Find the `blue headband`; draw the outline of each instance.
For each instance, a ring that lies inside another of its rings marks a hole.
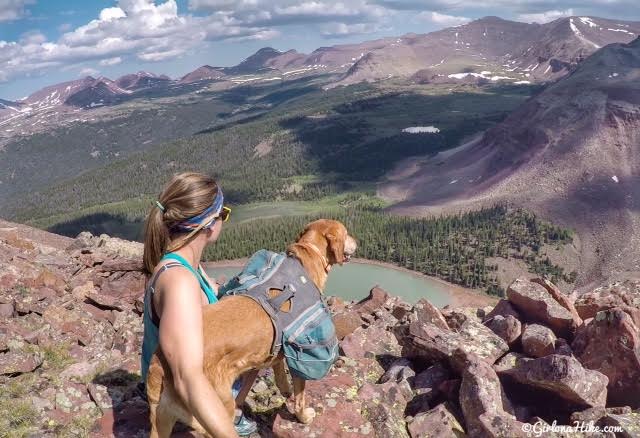
[[[224,198],[221,188],[218,187],[217,193],[213,200],[213,204],[198,215],[180,222],[172,227],[172,231],[181,232],[190,232],[198,228],[205,228],[211,226],[222,210]]]

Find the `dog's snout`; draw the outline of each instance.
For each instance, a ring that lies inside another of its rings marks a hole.
[[[347,238],[345,244],[345,253],[350,254],[354,254],[357,248],[357,243],[355,239],[351,236],[347,235]]]

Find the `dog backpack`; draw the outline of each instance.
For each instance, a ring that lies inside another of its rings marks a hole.
[[[253,299],[268,313],[273,324],[275,334],[271,354],[275,356],[282,350],[291,373],[305,380],[316,380],[325,376],[338,355],[338,342],[330,312],[322,300],[321,293],[310,279],[299,261],[282,253],[271,252],[263,249],[256,252],[248,261],[240,273],[235,276],[219,289],[220,296],[243,295]],[[291,307],[289,312],[280,311],[281,305],[291,299]],[[269,298],[269,289],[277,289],[283,292],[276,297]]]

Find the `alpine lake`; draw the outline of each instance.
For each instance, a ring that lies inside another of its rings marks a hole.
[[[353,261],[342,266],[334,266],[330,271],[325,291],[325,296],[337,296],[347,300],[353,300],[358,301],[368,296],[369,292],[373,287],[378,286],[392,294],[400,297],[410,303],[414,303],[421,298],[427,298],[430,302],[439,307],[443,307],[451,302],[447,284],[413,272],[372,263]],[[223,276],[229,279],[236,275],[241,270],[241,266],[213,266],[204,264],[207,274],[212,278]]]

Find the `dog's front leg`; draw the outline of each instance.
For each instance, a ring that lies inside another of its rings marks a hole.
[[[288,379],[285,368],[284,359],[277,359],[273,364],[274,377],[276,385],[280,392],[283,397],[288,398],[292,395],[292,391],[291,386]]]
[[[308,424],[312,422],[316,414],[314,409],[310,407],[306,407],[305,390],[305,385],[306,381],[302,379],[292,376],[294,390],[295,404],[295,414],[297,418],[300,422],[304,424]]]

